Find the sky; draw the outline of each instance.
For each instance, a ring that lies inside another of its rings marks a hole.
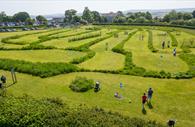
[[[115,12],[119,10],[123,11],[135,9],[137,10],[144,9],[150,9],[154,10],[159,9],[165,9],[186,8],[195,8],[195,0],[0,0],[0,11],[5,11],[7,15],[12,15],[17,12],[24,11],[28,12],[32,15],[36,15],[41,14],[41,15],[54,14],[62,14],[68,9],[74,9],[78,11],[78,12],[82,12],[85,6],[88,6],[90,10],[95,10],[103,13],[112,11]]]

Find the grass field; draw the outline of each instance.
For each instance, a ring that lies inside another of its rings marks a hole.
[[[37,62],[70,62],[72,59],[84,56],[85,54],[85,53],[73,51],[56,50],[26,50],[24,51],[0,51],[0,54],[1,58],[12,59],[22,60],[26,61]]]
[[[118,112],[131,117],[137,117],[154,120],[166,124],[167,119],[177,119],[176,127],[193,127],[195,124],[195,78],[185,79],[169,79],[143,77],[143,75],[132,76],[134,74],[123,75],[124,68],[129,64],[138,68],[142,67],[147,71],[154,71],[157,73],[163,70],[172,74],[181,72],[185,73],[195,64],[193,60],[195,52],[194,43],[188,47],[184,47],[191,50],[191,52],[183,52],[182,45],[185,39],[185,44],[189,46],[189,40],[195,37],[195,31],[186,29],[178,28],[160,27],[138,26],[86,26],[77,28],[52,29],[33,31],[16,32],[4,33],[0,33],[0,40],[9,37],[17,35],[29,34],[29,35],[9,40],[18,43],[22,43],[26,45],[10,44],[0,42],[0,59],[21,60],[37,63],[45,63],[49,62],[52,64],[59,62],[72,64],[75,59],[79,60],[79,62],[73,65],[79,68],[66,75],[60,67],[52,66],[54,69],[52,73],[56,71],[57,76],[50,75],[50,77],[41,78],[37,76],[32,76],[32,73],[25,71],[26,74],[22,73],[16,72],[18,82],[16,84],[12,85],[11,73],[4,67],[7,66],[0,63],[0,75],[4,74],[7,78],[7,96],[22,96],[26,94],[38,99],[52,97],[60,98],[71,106],[84,104],[88,107],[92,107],[97,106],[105,109],[108,111]],[[74,92],[69,88],[69,84],[78,76],[86,77],[95,81],[99,81],[101,85],[101,90],[95,94],[93,90],[83,93]],[[149,87],[152,87],[154,91],[154,95],[152,101],[153,108],[151,110],[146,104],[146,114],[143,114],[141,110],[141,97],[145,91],[146,92]],[[178,43],[177,49],[178,53],[176,57],[173,56],[172,51],[174,47],[162,49],[161,45],[163,40],[172,42],[171,38],[168,33],[166,37],[159,35],[168,30],[174,31],[170,33],[177,39]],[[39,36],[53,37],[51,40],[43,40],[38,44],[34,44],[38,46],[43,45],[40,49],[29,50],[19,49],[35,41],[40,40]],[[101,36],[81,39],[77,41],[69,42],[69,38],[77,38],[98,32],[101,31]],[[152,52],[148,46],[148,30],[151,30],[152,34],[152,44],[155,49],[158,49],[158,52]],[[178,55],[192,55],[187,60],[191,59],[191,62],[182,60]],[[112,51],[112,49],[121,44],[125,44],[117,53]],[[137,31],[135,34],[128,39],[128,35],[124,34],[125,31],[132,32]],[[113,98],[116,91],[124,97],[121,99]],[[54,46],[56,49],[47,49],[43,46]],[[125,86],[121,89],[119,85],[121,81]],[[179,36],[173,29],[181,31]],[[144,39],[140,41],[140,35],[144,35]],[[118,37],[114,36],[116,31],[118,33]],[[127,55],[132,53],[132,57]],[[67,67],[62,63],[63,67]],[[26,65],[27,69],[30,65]],[[132,103],[128,103],[131,99]],[[58,40],[54,37],[59,37]],[[55,70],[56,67],[60,70]],[[48,70],[45,70],[48,74]]]
[[[49,97],[57,97],[61,98],[67,102],[71,105],[75,105],[79,103],[85,104],[88,106],[99,106],[108,110],[116,111],[126,115],[141,117],[147,119],[154,119],[161,122],[165,123],[168,119],[173,118],[177,119],[177,123],[178,127],[186,127],[194,125],[194,113],[195,107],[194,109],[195,101],[194,103],[195,95],[194,91],[195,89],[194,83],[195,81],[194,79],[186,80],[158,79],[137,77],[133,76],[117,75],[110,74],[92,73],[71,73],[73,74],[61,75],[45,79],[43,79],[23,74],[17,74],[18,79],[18,83],[8,88],[8,94],[18,96],[22,96],[23,94],[27,94],[36,98]],[[76,76],[85,76],[93,79],[97,81],[100,81],[102,89],[99,93],[94,93],[93,90],[86,93],[75,93],[69,89],[69,84]],[[141,95],[151,86],[154,90],[154,97],[152,101],[153,109],[149,109],[146,105],[147,114],[143,115],[141,111]],[[123,95],[123,99],[119,100],[113,97],[115,92],[118,92]],[[9,72],[0,71],[0,73],[4,73],[8,78],[8,84],[12,83],[10,80],[11,76]],[[124,84],[124,88],[120,90],[119,83],[121,82]],[[128,103],[130,99],[133,103]]]
[[[135,64],[141,67],[147,68],[149,70],[161,71],[162,70],[170,72],[185,71],[189,70],[188,69],[188,67],[186,63],[177,57],[173,57],[172,52],[166,53],[153,53],[149,50],[147,46],[148,40],[148,32],[146,31],[141,31],[143,32],[138,32],[126,43],[124,48],[127,50],[131,51],[133,54],[133,60]],[[140,33],[144,35],[144,40],[139,40]],[[154,39],[154,42],[152,43],[157,43]]]

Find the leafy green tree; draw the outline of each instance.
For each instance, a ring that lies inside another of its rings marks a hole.
[[[192,19],[193,18],[191,13],[184,13],[183,15],[183,19],[186,20]]]
[[[28,18],[27,18],[25,22],[26,22],[27,25],[33,25],[35,21],[34,19]]]
[[[74,17],[73,15],[72,22],[73,23],[79,23],[81,21],[81,17],[76,15]]]
[[[135,21],[137,23],[144,23],[148,21],[144,18],[146,17],[138,17],[140,18],[136,18]]]
[[[7,16],[6,15],[4,11],[0,13],[0,22],[4,22]]]
[[[76,16],[77,11],[73,9],[69,9],[71,10],[66,10],[65,13],[65,17],[64,21],[67,23],[72,23],[73,21],[73,17]]]
[[[14,21],[19,22],[24,22],[29,18],[30,18],[29,14],[26,12],[19,12],[15,14],[14,13],[13,19]]]
[[[91,12],[88,8],[89,7],[85,7],[84,11],[83,12],[82,18],[88,22],[88,23],[92,23],[93,21],[92,13]]]
[[[99,13],[100,12],[94,11],[91,12],[93,20],[93,21],[97,23],[101,22],[101,17]]]
[[[38,15],[37,17],[36,15],[36,19],[39,23],[47,25],[45,24],[47,24],[47,20],[44,16],[40,15]]]
[[[148,20],[152,20],[152,16],[150,12],[147,11],[145,15],[145,18]]]
[[[193,17],[194,19],[195,17],[195,9],[192,13]]]

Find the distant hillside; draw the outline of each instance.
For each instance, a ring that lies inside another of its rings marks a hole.
[[[137,12],[141,11],[144,12],[149,11],[152,15],[154,17],[158,16],[156,17],[162,17],[168,13],[172,10],[176,10],[178,12],[193,12],[191,11],[195,10],[195,8],[180,8],[178,9],[164,9],[152,10],[148,9],[138,10],[129,10],[124,12],[124,13],[133,12]]]
[[[193,12],[191,11],[195,10],[195,8],[181,8],[177,9],[164,9],[152,10],[148,9],[138,10],[132,10],[124,11],[125,15],[126,14],[129,12],[140,12],[138,11],[144,12],[149,11],[152,15],[153,17],[158,16],[158,17],[162,17],[166,14],[170,12],[172,10],[176,10],[178,12]],[[48,19],[56,18],[56,17],[60,18],[64,17],[64,14],[60,13],[56,14],[43,15]],[[82,13],[78,13],[78,15],[82,15]],[[34,18],[37,16],[32,16],[30,17]]]

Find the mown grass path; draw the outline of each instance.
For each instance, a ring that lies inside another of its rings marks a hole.
[[[148,40],[148,32],[146,31],[139,31],[127,42],[125,44],[124,49],[128,51],[131,51],[133,55],[133,62],[138,66],[146,68],[148,70],[160,71],[163,70],[169,72],[184,72],[188,70],[188,67],[186,63],[179,58],[177,57],[173,57],[172,52],[167,54],[161,53],[153,53],[149,50],[147,46]],[[144,40],[139,40],[140,33],[144,35]],[[152,43],[156,43],[155,41]]]

